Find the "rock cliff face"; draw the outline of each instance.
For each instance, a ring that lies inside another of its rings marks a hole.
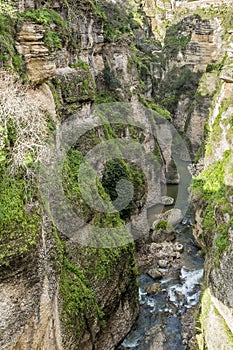
[[[17,51],[25,58],[27,69],[27,74],[29,79],[35,84],[41,84],[49,79],[55,75],[55,67],[54,58],[49,53],[49,49],[44,46],[43,40],[45,32],[43,25],[38,25],[34,23],[26,22],[28,23],[24,23],[18,35],[16,45]]]
[[[232,335],[232,289],[231,285],[232,273],[231,261],[232,257],[232,174],[232,125],[231,121],[232,115],[232,89],[227,81],[223,81],[216,98],[209,122],[210,131],[206,147],[205,164],[204,171],[197,178],[194,183],[194,199],[196,210],[195,236],[206,251],[205,270],[205,279],[209,289],[204,291],[202,299],[202,311],[200,319],[202,333],[198,336],[201,350],[205,343],[208,349],[216,349],[233,348]],[[221,337],[221,345],[219,342],[218,337]],[[206,178],[209,172],[210,180]],[[199,181],[203,181],[202,186]]]
[[[26,120],[15,112],[17,123],[11,118],[10,106],[11,84],[7,85],[9,73],[3,70],[1,74],[1,86],[6,85],[6,89],[1,92],[1,134],[1,207],[6,207],[1,224],[1,265],[2,269],[1,288],[1,331],[0,348],[6,349],[113,349],[129,331],[138,314],[138,296],[133,243],[110,249],[104,247],[100,248],[84,247],[67,239],[52,224],[43,211],[41,200],[27,191],[31,187],[38,186],[38,179],[31,167],[38,155],[34,150],[34,144],[29,141],[28,148],[22,156],[22,161],[10,176],[10,183],[5,183],[9,168],[5,161],[8,155],[11,163],[18,145],[11,131],[23,135],[27,133],[24,128],[34,122],[29,114]],[[71,2],[66,4],[55,2],[41,5],[40,1],[20,2],[18,4],[19,15],[11,5],[3,11],[3,17],[12,25],[11,29],[15,40],[10,48],[14,54],[7,56],[8,63],[18,59],[25,78],[27,87],[19,83],[16,96],[24,109],[23,95],[29,105],[38,102],[42,120],[41,129],[46,129],[41,140],[33,129],[28,131],[34,141],[34,136],[43,144],[56,126],[76,112],[77,117],[89,118],[94,99],[104,97],[115,102],[114,96],[105,92],[109,85],[113,92],[116,85],[120,87],[115,94],[125,101],[125,91],[130,95],[131,78],[127,69],[129,48],[125,44],[119,47],[107,42],[103,48],[103,19],[95,13],[89,2],[83,2],[81,9]],[[94,130],[80,141],[80,147],[84,152],[115,132],[110,126],[105,130]],[[86,221],[99,221],[100,227],[106,222],[106,228],[119,225],[121,231],[122,221],[119,215],[98,217],[98,213],[86,207]],[[77,180],[72,179],[72,169],[75,165],[70,158],[64,175],[69,185],[67,189],[73,198],[72,203],[76,202],[77,212],[82,205],[78,200],[80,194],[73,191]],[[11,180],[16,187],[25,186],[26,197],[21,202],[22,194],[13,201],[10,209],[9,189],[12,185]],[[116,70],[123,71],[120,83],[114,76]],[[14,214],[14,206],[20,209],[20,217]],[[31,210],[38,227],[30,221]],[[102,87],[102,94],[97,95],[96,85]],[[140,192],[137,201],[143,200]],[[74,149],[78,158],[81,153]]]
[[[198,334],[199,345],[200,349],[208,348],[209,349],[233,349],[232,334],[232,290],[231,286],[232,274],[232,266],[231,262],[232,256],[232,188],[233,184],[232,177],[232,170],[233,166],[232,159],[232,105],[233,87],[231,81],[231,73],[227,68],[231,66],[232,56],[232,51],[231,44],[232,40],[231,35],[223,42],[224,58],[222,64],[214,69],[217,73],[218,87],[214,95],[208,121],[208,135],[206,141],[204,161],[204,170],[194,179],[193,190],[193,199],[196,209],[196,222],[194,231],[197,239],[200,243],[206,252],[205,269],[205,280],[204,285],[208,287],[203,291],[200,320],[200,334]]]

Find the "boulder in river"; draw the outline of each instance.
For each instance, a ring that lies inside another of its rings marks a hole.
[[[161,199],[161,204],[166,205],[164,206],[169,206],[173,204],[174,202],[174,198],[167,196],[162,196]]]
[[[167,221],[167,223],[174,226],[181,222],[183,218],[182,210],[174,208],[162,213],[160,213],[157,217],[157,219],[153,222],[152,226],[153,230],[159,222],[159,221],[164,220],[162,221]]]
[[[176,235],[173,227],[172,226],[173,230],[169,229],[161,229],[157,230],[155,229],[152,234],[151,237],[152,242],[161,243],[165,241],[170,242],[175,240],[176,239]]]
[[[153,327],[147,332],[146,343],[147,347],[145,348],[149,350],[155,350],[153,349],[159,350],[163,350],[164,348],[164,344],[166,340],[164,335],[163,333],[163,329],[161,325],[156,325]]]
[[[155,280],[158,279],[162,278],[163,275],[162,275],[161,271],[155,268],[151,268],[153,269],[148,270],[147,275],[148,275]]]
[[[174,244],[174,251],[181,253],[184,251],[184,247],[181,243],[177,242]]]
[[[159,283],[154,283],[147,288],[147,293],[150,294],[154,294],[161,293],[162,291]]]

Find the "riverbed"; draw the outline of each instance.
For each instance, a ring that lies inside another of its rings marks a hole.
[[[162,292],[155,294],[147,294],[148,287],[156,281],[143,272],[138,278],[140,306],[140,314],[138,319],[132,330],[125,339],[118,349],[153,350],[183,350],[187,349],[186,341],[182,336],[182,320],[186,312],[198,303],[200,296],[200,288],[203,272],[203,259],[200,255],[199,249],[195,245],[192,233],[193,215],[191,211],[185,216],[182,222],[176,228],[176,241],[180,243],[184,246],[184,250],[182,254],[182,262],[181,266],[167,269],[161,269],[164,277],[159,280]]]

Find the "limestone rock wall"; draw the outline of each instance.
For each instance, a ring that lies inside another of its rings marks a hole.
[[[49,53],[49,49],[45,46],[43,40],[45,32],[44,26],[33,23],[27,22],[22,27],[17,37],[16,46],[18,52],[25,58],[27,69],[27,73],[28,77],[32,82],[34,84],[41,84],[46,81],[52,78],[55,74],[55,66],[54,57]]]
[[[171,111],[175,127],[181,132],[185,134],[187,139],[190,144],[190,151],[192,155],[195,155],[203,140],[204,130],[204,126],[208,117],[208,109],[211,105],[212,96],[216,88],[217,80],[213,75],[208,77],[208,81],[205,82],[205,89],[203,89],[203,80],[207,79],[206,75],[202,76],[206,71],[207,66],[213,62],[218,62],[223,59],[224,53],[222,40],[223,30],[220,22],[216,17],[210,20],[204,19],[194,14],[187,16],[182,19],[178,23],[173,25],[174,29],[174,42],[176,37],[180,35],[180,41],[176,42],[178,47],[172,47],[170,43],[172,37],[168,31],[165,36],[164,43],[164,49],[166,60],[166,65],[159,84],[159,96],[165,106]]]
[[[232,170],[233,166],[232,157],[233,152],[232,137],[233,133],[231,120],[232,116],[232,104],[233,88],[230,77],[231,73],[226,68],[231,65],[232,56],[231,47],[232,37],[222,46],[225,51],[225,61],[217,75],[218,83],[218,87],[212,101],[212,106],[210,110],[207,129],[208,133],[205,146],[204,169],[196,178],[196,188],[194,181],[193,199],[196,210],[196,222],[194,226],[194,234],[206,253],[205,258],[205,280],[204,285],[208,286],[203,295],[202,300],[202,308],[200,318],[201,332],[196,336],[199,340],[199,348],[218,349],[233,349],[232,324],[232,315],[233,311],[232,304],[233,299],[232,290],[232,215],[233,211],[232,200],[232,189],[233,185]]]
[[[41,229],[41,236],[35,250],[22,259],[14,260],[15,265],[8,268],[2,269],[1,278],[1,301],[0,305],[1,313],[1,319],[0,323],[1,335],[0,345],[2,349],[26,349],[62,349],[61,330],[60,323],[58,294],[59,290],[58,276],[54,268],[54,264],[51,260],[51,254],[56,254],[56,250],[55,243],[51,235],[51,229],[48,218],[44,217],[44,223]]]
[[[129,331],[138,314],[138,294],[133,246],[94,251],[83,257],[88,251],[58,234],[54,234],[48,227],[42,227],[38,237],[38,242],[32,252],[25,252],[23,260],[21,256],[15,258],[15,271],[11,266],[2,268],[4,273],[1,279],[0,306],[1,315],[0,330],[0,348],[5,349],[34,349],[55,350],[65,349],[113,349]],[[68,7],[62,1],[49,3],[48,8],[61,14],[64,21],[69,21],[69,29],[75,41],[73,49],[64,41],[68,38],[61,37],[62,47],[57,50],[45,44],[45,36],[55,32],[56,25],[41,24],[30,18],[24,19],[17,31],[15,46],[17,52],[24,60],[27,77],[30,83],[30,99],[39,99],[48,117],[48,122],[52,128],[59,125],[59,116],[61,121],[76,112],[79,117],[90,118],[91,108],[96,97],[96,86],[105,88],[109,78],[102,79],[103,70],[110,67],[111,73],[121,72],[117,83],[119,99],[127,101],[127,94],[131,99],[131,91],[138,82],[128,71],[129,47],[124,43],[118,46],[113,43],[103,43],[103,21],[90,8],[90,4],[84,2],[81,11],[71,2]],[[26,10],[33,11],[41,7],[41,1],[18,1],[18,9],[22,12]],[[86,139],[83,143],[83,147],[92,147],[94,140]],[[87,277],[82,276],[84,266]],[[67,264],[67,259],[72,259],[72,263]]]

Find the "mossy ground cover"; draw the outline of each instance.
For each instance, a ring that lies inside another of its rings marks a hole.
[[[43,6],[35,10],[27,10],[23,12],[18,12],[14,4],[10,4],[1,0],[0,3],[0,65],[5,68],[12,68],[17,73],[21,75],[25,74],[26,69],[24,59],[17,51],[15,45],[16,36],[25,21],[31,21],[44,26],[45,30],[43,41],[45,45],[49,48],[50,52],[61,49],[66,46],[71,51],[78,49],[78,42],[74,38],[69,22],[61,17],[59,13],[49,8],[43,7]]]
[[[117,227],[122,228],[123,223],[120,219],[129,219],[131,214],[137,210],[137,202],[145,200],[146,190],[146,182],[145,177],[141,169],[134,165],[127,163],[125,159],[120,157],[120,149],[119,152],[119,159],[108,161],[105,165],[101,180],[94,169],[90,169],[93,177],[96,181],[95,193],[105,200],[109,202],[109,209],[110,211],[111,201],[115,201],[118,195],[116,191],[116,184],[122,179],[126,179],[132,183],[134,190],[133,198],[127,206],[119,212],[113,213],[108,212],[106,207],[106,213],[98,213],[97,209],[91,208],[89,204],[84,201],[78,182],[78,176],[79,168],[84,158],[83,154],[73,147],[69,152],[63,168],[63,185],[66,195],[77,214],[82,216],[86,223],[94,220],[95,224],[99,227],[103,226],[108,227]],[[88,133],[85,137],[85,144],[88,139],[89,147],[93,148],[93,145],[97,145],[100,140],[98,138],[98,134],[94,133],[93,137]],[[111,133],[115,135],[115,132],[111,129]],[[85,146],[84,153],[88,151]],[[92,201],[91,196],[88,202]],[[89,192],[87,188],[87,196]],[[80,145],[84,142],[79,143]],[[108,135],[110,135],[108,130]]]
[[[201,301],[201,310],[199,316],[197,320],[196,329],[196,336],[198,344],[198,350],[202,350],[206,349],[207,344],[206,343],[207,328],[209,328],[209,324],[211,316],[214,313],[218,318],[212,322],[217,322],[220,328],[223,335],[223,341],[227,343],[226,348],[231,345],[233,345],[233,338],[232,333],[223,317],[219,312],[212,300],[211,296],[211,292],[209,288],[207,288],[202,292]],[[210,333],[210,330],[207,331]]]
[[[6,71],[2,72],[1,78],[0,123],[0,264],[5,266],[17,264],[20,259],[29,256],[37,244],[41,232],[42,210],[38,190],[37,168],[38,166],[38,151],[46,141],[46,139],[51,132],[52,124],[51,118],[41,111],[39,105],[29,100],[28,89],[23,83],[16,80],[14,76]]]
[[[206,320],[208,317],[210,310],[211,304],[211,300],[210,291],[211,290],[207,289],[202,293],[201,300],[201,312],[198,318],[196,328],[196,336],[198,344],[198,350],[204,350],[205,346],[205,340],[204,335],[205,337]]]
[[[62,299],[62,325],[65,335],[65,341],[68,340],[75,344],[81,339],[85,329],[90,329],[95,322],[100,328],[100,332],[104,331],[106,322],[109,316],[108,304],[103,303],[103,301],[96,292],[98,291],[98,286],[102,284],[108,288],[108,283],[113,284],[113,279],[117,281],[119,272],[121,276],[122,293],[130,294],[135,303],[137,302],[137,286],[136,284],[137,270],[135,266],[134,251],[134,244],[124,244],[124,233],[123,231],[122,246],[109,248],[103,248],[85,247],[78,244],[66,242],[61,243],[60,237],[57,244],[62,248],[60,256],[60,278],[59,282],[60,286],[60,292]],[[92,224],[97,226],[99,222],[102,228],[106,224],[109,228],[119,224],[119,218],[111,218],[111,215],[106,215],[102,221],[100,216],[96,216]],[[103,232],[99,243],[103,245],[103,239],[109,244],[111,237],[107,236],[109,230],[106,230],[106,236],[103,237]],[[99,238],[97,229],[97,233],[96,242]]]
[[[64,258],[61,271],[60,278],[60,291],[62,298],[62,322],[65,329],[66,334],[65,339],[68,331],[70,337],[76,342],[82,334],[83,329],[90,325],[87,324],[89,318],[91,318],[98,321],[102,319],[104,315],[97,303],[96,298],[94,291],[90,288],[90,282],[81,270],[77,268],[77,266],[69,262],[67,258]]]
[[[206,8],[196,10],[195,13],[201,17],[201,18],[206,19],[220,18],[224,29],[225,29],[225,34],[227,34],[228,30],[233,29],[233,10],[231,6],[226,5],[222,4],[224,5],[214,6],[213,6]]]
[[[8,12],[0,12],[0,67],[5,68],[12,69],[19,74],[23,74],[25,70],[24,64],[24,60],[17,52],[15,48],[16,27],[17,23],[17,17],[15,16],[12,17]]]

